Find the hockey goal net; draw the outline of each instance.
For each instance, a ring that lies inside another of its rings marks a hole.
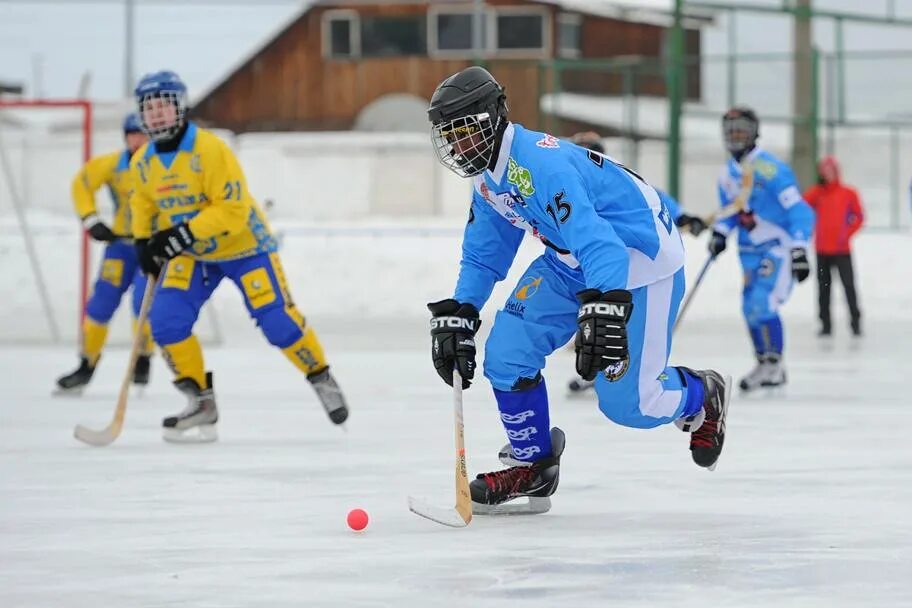
[[[78,349],[83,312],[94,282],[104,246],[88,239],[75,213],[70,194],[71,182],[81,167],[91,156],[120,149],[124,145],[121,127],[126,108],[121,104],[94,104],[90,101],[47,99],[24,100],[0,98],[0,257],[4,271],[0,291],[3,301],[0,311],[0,343],[71,344]],[[129,292],[111,322],[109,344],[128,344],[130,336]],[[209,343],[222,341],[217,321],[211,312],[199,324],[199,334]],[[95,195],[100,216],[110,221],[113,208],[108,194],[103,187]]]

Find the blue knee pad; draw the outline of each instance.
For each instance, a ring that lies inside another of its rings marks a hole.
[[[86,305],[86,313],[88,317],[97,322],[104,324],[109,322],[120,303],[124,290],[123,288],[116,286],[109,282],[99,279],[95,284],[92,295]]]
[[[288,314],[283,306],[276,306],[257,312],[254,316],[256,323],[270,344],[279,348],[285,348],[292,345],[304,335],[302,329],[296,321]]]
[[[153,339],[156,344],[167,345],[178,343],[189,338],[198,316],[198,309],[194,307],[189,298],[182,298],[179,292],[171,292],[160,290],[153,302],[149,317]]]

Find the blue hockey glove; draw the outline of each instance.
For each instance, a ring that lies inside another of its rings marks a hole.
[[[578,329],[575,340],[576,364],[576,371],[584,380],[593,381],[598,373],[610,368],[609,373],[613,379],[618,379],[626,372],[629,353],[626,325],[633,311],[632,294],[625,290],[614,290],[604,293],[596,289],[588,289],[578,293],[577,297],[581,304],[578,315]]]
[[[448,385],[452,386],[454,366],[458,371],[463,381],[464,390],[469,387],[474,376],[476,348],[474,337],[481,323],[478,310],[471,304],[462,304],[453,299],[448,299],[427,304],[433,316],[430,323],[432,340],[432,358],[437,373]]]

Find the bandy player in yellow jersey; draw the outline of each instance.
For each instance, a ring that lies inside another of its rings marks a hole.
[[[219,137],[187,120],[186,87],[176,73],[165,70],[142,77],[135,91],[143,128],[152,140],[137,152],[130,167],[135,186],[131,200],[132,228],[141,267],[152,276],[163,275],[154,297],[150,317],[153,336],[176,375],[175,386],[189,397],[189,405],[181,412],[162,421],[166,441],[215,441],[218,416],[210,371],[206,373],[200,343],[192,331],[200,309],[223,279],[229,279],[239,288],[247,308],[270,344],[281,349],[287,358],[307,376],[333,423],[340,424],[349,416],[345,399],[330,372],[318,337],[293,304],[278,255],[277,244],[260,207],[248,191],[245,177],[233,152]]]
[[[78,393],[90,382],[102,352],[108,333],[108,324],[127,290],[132,286],[132,306],[134,318],[138,315],[146,281],[145,275],[141,272],[131,240],[129,195],[131,188],[129,168],[131,156],[147,141],[137,114],[128,114],[123,123],[125,149],[92,158],[80,170],[72,183],[72,197],[76,211],[89,234],[94,240],[106,243],[99,275],[85,309],[82,330],[81,360],[78,368],[73,372],[59,378],[57,384],[59,392]],[[148,325],[138,329],[134,320],[134,330],[144,334],[139,358],[133,371],[133,383],[144,386],[149,381],[150,359],[153,347]],[[96,191],[107,185],[114,207],[113,223],[110,227],[100,219],[94,198]]]

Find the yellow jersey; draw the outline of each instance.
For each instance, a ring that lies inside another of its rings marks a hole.
[[[248,191],[245,176],[233,152],[222,139],[191,122],[176,150],[172,152],[157,152],[153,142],[146,143],[134,156],[130,167],[134,188],[130,201],[132,212],[132,231],[134,238],[149,238],[152,233],[186,222],[196,241],[186,254],[205,261],[227,261],[277,251],[277,243],[258,204]]]
[[[131,225],[129,197],[131,188],[130,171],[130,154],[128,149],[95,157],[89,160],[80,170],[72,182],[71,192],[75,209],[81,220],[98,212],[94,194],[103,186],[107,185],[114,209],[111,230],[118,236],[129,238]]]

